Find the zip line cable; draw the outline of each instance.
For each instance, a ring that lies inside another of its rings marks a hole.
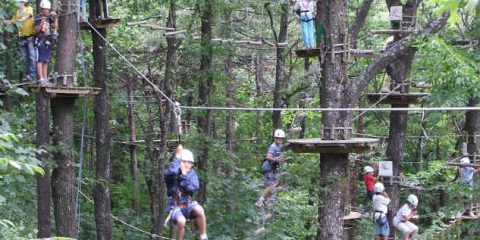
[[[150,84],[155,91],[159,93],[168,101],[174,106],[177,104],[162,91],[150,80],[133,64],[121,53],[101,34],[98,31],[88,20],[84,19],[83,19],[85,23],[87,23],[92,30],[109,46],[133,69],[149,84]]]
[[[405,107],[399,108],[273,108],[251,107],[242,107],[244,108],[236,107],[231,107],[209,106],[181,106],[180,104],[180,108],[186,109],[199,110],[213,110],[236,111],[299,111],[322,112],[349,112],[347,111],[356,112],[362,111],[369,112],[377,112],[400,111],[461,111],[476,111],[480,110],[480,107],[442,107],[410,108]]]

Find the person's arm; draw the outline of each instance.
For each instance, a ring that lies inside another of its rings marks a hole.
[[[312,1],[310,3],[310,12],[311,12],[313,17],[315,18],[316,14],[316,3]]]
[[[25,7],[24,11],[20,19],[18,19],[18,21],[22,22],[28,19],[33,17],[33,8],[29,7]]]
[[[40,15],[38,20],[37,18],[34,22],[35,33],[39,33],[42,29],[44,24],[45,24],[45,19],[47,18],[43,17],[40,17]]]
[[[409,215],[405,215],[404,217],[405,221],[409,221],[411,218],[415,216],[417,212],[415,207],[414,209],[412,209],[410,214]]]
[[[53,19],[53,21],[51,26],[56,29],[58,26],[58,20],[57,15],[56,13],[52,11],[50,14],[50,15]]]
[[[187,173],[188,174],[182,175],[184,174],[180,175],[180,184],[182,191],[183,191],[189,195],[191,195],[199,189],[199,182],[198,177],[195,171],[193,170],[192,170]]]

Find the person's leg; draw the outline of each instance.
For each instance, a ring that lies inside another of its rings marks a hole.
[[[186,222],[186,218],[182,215],[180,215],[175,219],[176,225],[176,240],[183,240],[184,236]]]
[[[27,48],[28,58],[26,59],[27,63],[27,74],[29,74],[32,79],[35,78],[36,70],[36,50],[34,44],[34,37],[29,37],[27,43],[26,50]]]
[[[191,215],[195,217],[199,231],[200,235],[200,240],[206,239],[207,237],[207,231],[206,218],[203,207],[199,205],[196,205],[193,209]]]
[[[48,62],[44,62],[42,68],[42,72],[44,79],[48,81]]]
[[[28,74],[29,72],[29,64],[28,47],[27,41],[26,39],[22,39],[18,41],[18,47],[20,52],[21,60],[25,62],[24,63],[25,74]]]
[[[37,74],[39,78],[39,80],[43,80],[42,73],[43,68],[42,64],[43,66],[42,62],[38,62],[36,63],[37,69]]]
[[[315,47],[314,34],[314,21],[312,18],[312,20],[308,22],[308,36],[309,46],[310,48],[314,48]]]
[[[306,19],[306,16],[302,15],[300,22],[301,22],[301,27],[303,43],[304,48],[309,48],[308,37],[308,22],[305,22],[304,19]]]
[[[412,239],[418,232],[418,227],[414,224],[410,222],[406,222],[406,223],[408,226],[410,234],[409,235],[410,239]]]

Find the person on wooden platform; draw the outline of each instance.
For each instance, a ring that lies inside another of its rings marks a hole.
[[[461,167],[459,170],[460,176],[462,179],[462,184],[471,192],[473,189],[474,184],[473,179],[474,174],[480,171],[480,169],[475,169],[472,167],[468,167],[464,166],[466,167]],[[473,209],[472,194],[468,194],[468,200],[470,201],[469,206],[469,215],[472,217],[477,217],[474,212]],[[461,164],[470,164],[470,159],[467,157],[463,157],[460,161]]]
[[[178,145],[176,149],[176,154],[172,161],[164,172],[164,175],[167,188],[167,194],[169,198],[168,206],[167,206],[169,214],[167,219],[173,222],[176,226],[176,239],[181,240],[184,238],[185,226],[188,219],[196,219],[197,224],[200,234],[199,240],[207,240],[206,217],[202,206],[192,199],[193,195],[199,188],[199,180],[197,174],[193,169],[194,157],[192,152],[187,149],[183,149],[183,145]]]
[[[300,18],[302,34],[303,41],[303,45],[305,49],[315,48],[314,31],[314,22],[316,11],[316,7],[314,2],[310,0],[298,0],[294,6],[294,10]]]
[[[388,210],[388,206],[390,203],[390,199],[387,193],[386,193],[384,185],[380,182],[376,182],[374,186],[374,191],[375,193],[373,197],[374,219],[376,224],[375,231],[375,240],[388,240],[390,233],[390,229],[387,216]]]
[[[286,136],[285,132],[281,129],[277,129],[274,133],[274,143],[272,143],[268,149],[267,153],[267,157],[263,160],[262,167],[263,177],[264,175],[265,188],[257,202],[254,204],[258,207],[262,208],[265,204],[265,199],[273,193],[275,189],[279,182],[279,177],[277,173],[277,169],[280,164],[286,159],[282,153],[284,147],[283,142]]]
[[[51,11],[51,2],[47,0],[42,0],[39,6],[40,8],[40,14],[35,17],[35,23],[34,21],[36,35],[35,36],[35,45],[37,48],[37,73],[39,77],[39,84],[46,86],[52,86],[53,84],[48,81],[48,65],[51,53],[55,35],[54,30],[58,25],[58,20],[55,12]]]
[[[13,24],[18,22],[21,24],[18,33],[19,38],[18,45],[22,59],[26,62],[26,76],[23,81],[34,81],[36,78],[36,51],[34,45],[34,35],[35,33],[33,15],[34,17],[34,12],[32,7],[27,3],[27,0],[17,0],[18,9],[13,17],[9,20],[3,21],[7,24]]]
[[[403,235],[403,240],[408,240],[413,238],[418,232],[418,227],[409,220],[417,214],[417,210],[418,200],[417,196],[410,194],[407,199],[407,203],[402,206],[398,211],[393,219],[393,224]]]

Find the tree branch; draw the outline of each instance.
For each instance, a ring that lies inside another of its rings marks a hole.
[[[350,42],[354,45],[352,46],[356,46],[357,37],[360,30],[364,25],[373,0],[365,0],[362,5],[358,11],[356,15],[356,19],[353,22],[349,29],[349,34]]]
[[[445,11],[442,16],[434,20],[427,24],[425,28],[415,33],[396,42],[390,48],[375,59],[360,75],[357,80],[355,84],[350,85],[348,93],[351,93],[352,97],[350,103],[349,101],[349,106],[353,106],[354,102],[359,98],[361,93],[364,89],[370,80],[374,78],[376,74],[382,71],[386,66],[394,61],[399,57],[415,49],[415,48],[409,46],[419,38],[422,39],[434,34],[438,32],[446,23],[450,15],[450,11]]]

